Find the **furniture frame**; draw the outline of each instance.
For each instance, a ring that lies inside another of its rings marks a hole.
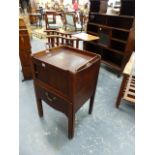
[[[42,23],[41,19],[42,21],[41,14],[39,13],[30,13],[29,16],[31,24],[34,24],[35,22],[36,27],[42,27]]]
[[[50,106],[66,115],[68,119],[68,136],[70,139],[74,137],[74,132],[75,114],[86,101],[90,98],[89,113],[91,115],[93,107],[96,88],[99,70],[100,64],[100,56],[96,54],[84,51],[66,46],[61,46],[52,48],[50,52],[43,51],[36,53],[32,55],[32,65],[34,84],[35,91],[38,111],[39,116],[43,118],[43,114],[42,99]],[[65,57],[66,55],[68,59],[59,59],[59,53]],[[79,62],[80,59],[80,64]]]
[[[80,40],[85,41],[90,41],[97,40],[100,38],[97,36],[91,35],[83,32],[82,33],[74,34],[71,36],[74,37]]]
[[[46,11],[45,14],[45,18],[46,30],[55,30],[59,28],[61,28],[57,25],[56,24],[56,16],[59,16],[57,15],[62,16],[62,14],[55,11]],[[52,21],[49,21],[49,16],[53,17],[52,18]],[[50,27],[50,24],[53,24],[53,27]]]
[[[22,68],[23,77],[24,77],[23,81],[25,80],[32,79],[31,66],[31,57],[30,59],[31,52],[31,48],[30,39],[27,27],[23,17],[20,17],[19,20],[19,55]]]
[[[48,43],[49,47],[50,48],[62,45],[65,45],[77,48],[79,47],[79,39],[76,38],[71,35],[74,33],[64,32],[66,31],[54,30],[44,30],[46,31],[43,31],[47,33],[47,37],[46,38],[48,39]]]
[[[123,72],[123,77],[119,92],[116,102],[116,104],[115,104],[117,108],[118,108],[121,103],[121,101],[122,99],[128,101],[132,104],[135,104],[135,77],[132,73],[132,67],[134,62],[134,58],[133,55],[132,55],[128,63],[127,63],[125,68]]]
[[[74,32],[81,31],[82,31],[82,27],[83,29],[82,25],[79,26],[81,26],[79,29],[77,26],[77,21],[76,12],[66,12],[64,13],[65,25],[65,29],[67,32],[67,28],[68,28],[72,29],[69,31],[76,31]]]
[[[91,4],[89,16],[89,20],[87,26],[87,33],[90,34],[95,35],[100,37],[100,39],[96,41],[88,42],[84,42],[84,49],[101,55],[102,59],[102,62],[107,66],[111,68],[118,73],[119,77],[121,75],[127,62],[128,62],[131,55],[134,50],[134,45],[135,37],[134,35],[135,31],[134,20],[134,16],[117,15],[113,15],[103,14],[99,13],[99,9],[100,1],[95,0],[91,0]]]

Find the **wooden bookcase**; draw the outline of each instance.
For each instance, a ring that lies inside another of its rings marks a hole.
[[[100,1],[96,0],[91,0],[89,19],[87,26],[87,33],[90,34],[95,35],[100,37],[100,39],[98,40],[93,41],[89,42],[84,42],[84,49],[93,52],[100,54],[102,58],[102,62],[113,69],[114,69],[119,73],[117,74],[121,74],[132,53],[134,49],[134,16],[116,15],[99,14],[99,7]]]

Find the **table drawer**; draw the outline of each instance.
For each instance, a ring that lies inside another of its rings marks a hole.
[[[70,85],[69,81],[71,81],[69,72],[67,71],[63,71],[59,69],[49,65],[40,61],[35,61],[35,71],[37,74],[36,73],[36,78],[52,87],[57,90],[58,90],[64,94],[64,95],[69,96],[70,96]]]
[[[64,113],[67,115],[68,115],[69,103],[68,103],[56,95],[55,95],[49,91],[46,90],[40,87],[37,87],[37,95],[39,95],[39,99],[40,98],[46,102],[47,104],[55,109]]]

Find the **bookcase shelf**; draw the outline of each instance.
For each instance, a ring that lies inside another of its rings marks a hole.
[[[121,67],[118,65],[114,63],[109,61],[106,59],[107,60],[102,59],[101,62],[102,63],[103,63],[113,69],[114,67],[115,70],[120,72],[121,71]]]
[[[108,52],[113,52],[119,54],[119,55],[123,55],[123,52],[112,48],[109,48],[108,46],[101,43],[95,42],[97,41],[91,41],[93,42],[89,42],[89,44],[93,44],[102,48],[103,49],[108,49],[110,51]]]
[[[90,14],[95,15],[99,15],[112,16],[120,18],[121,16],[121,18],[125,18],[134,19],[134,16],[122,15],[121,14],[119,15],[111,14],[113,15],[109,14],[102,13],[96,12],[90,12]],[[91,1],[92,1],[93,0],[91,0]]]
[[[100,0],[90,0],[91,4],[90,9],[89,18],[87,26],[87,33],[92,35],[99,36],[100,39],[98,40],[93,41],[89,42],[84,42],[84,49],[101,55],[102,59],[102,62],[106,65],[118,71],[119,74],[121,74],[132,53],[134,49],[134,16],[128,16],[127,14],[113,15],[106,14],[102,13],[99,13],[100,4]]]
[[[94,32],[90,31],[87,31],[87,33],[97,36],[98,34]]]
[[[112,40],[126,44],[128,42],[117,38],[112,37],[111,40]]]
[[[118,30],[126,32],[131,32],[129,31],[131,30],[127,29],[116,27],[109,26],[95,23],[91,22],[90,21],[89,25],[93,25],[98,27],[111,29]]]

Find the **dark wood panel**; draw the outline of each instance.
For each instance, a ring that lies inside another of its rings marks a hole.
[[[31,49],[30,40],[27,28],[26,29],[26,25],[23,18],[19,18],[19,55],[22,68],[23,76],[24,76],[24,80],[30,79],[32,78],[31,67]]]

